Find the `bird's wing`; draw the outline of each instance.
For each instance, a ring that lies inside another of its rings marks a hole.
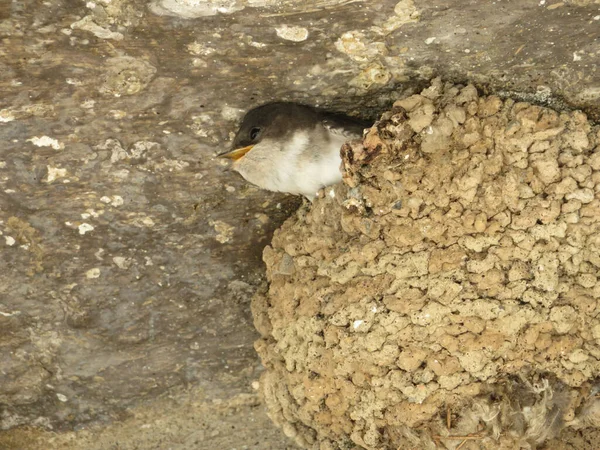
[[[330,117],[323,118],[321,122],[326,129],[333,134],[339,135],[348,138],[354,138],[361,137],[364,129],[368,127],[367,123],[344,116],[332,116]]]

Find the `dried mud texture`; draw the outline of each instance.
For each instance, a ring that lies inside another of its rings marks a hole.
[[[481,97],[473,86],[455,86],[436,81],[420,94],[400,100],[369,130],[363,141],[346,144],[342,150],[346,183],[325,190],[322,197],[290,219],[278,231],[264,253],[270,283],[267,291],[253,298],[253,315],[262,337],[255,345],[267,369],[260,384],[272,419],[306,449],[504,449],[535,448],[561,433],[599,425],[600,407],[594,382],[600,371],[599,269],[600,265],[600,131],[580,112],[562,112],[494,96]]]

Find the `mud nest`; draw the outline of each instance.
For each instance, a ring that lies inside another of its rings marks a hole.
[[[264,254],[270,286],[253,300],[254,321],[262,337],[255,345],[267,370],[260,385],[272,419],[304,449],[532,449],[566,429],[599,425],[600,410],[595,379],[600,371],[600,283],[600,131],[580,112],[562,112],[494,96],[481,97],[473,86],[455,86],[436,81],[420,94],[399,101],[368,132],[362,142],[350,142],[343,147],[344,183],[328,189],[311,205],[301,209],[279,229]]]

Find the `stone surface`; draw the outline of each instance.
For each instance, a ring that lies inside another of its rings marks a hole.
[[[75,430],[132,418],[161,395],[172,395],[182,404],[192,404],[179,390],[185,387],[202,390],[204,397],[193,404],[205,415],[214,399],[228,402],[252,391],[251,385],[262,371],[251,343],[257,337],[250,320],[249,299],[264,278],[260,255],[275,228],[298,206],[299,200],[258,191],[233,174],[214,156],[226,148],[243,111],[269,100],[292,100],[323,106],[374,119],[395,100],[409,96],[435,74],[456,81],[472,80],[482,89],[559,106],[577,105],[592,114],[600,96],[597,39],[600,13],[594,0],[521,2],[401,1],[319,0],[300,2],[281,0],[190,1],[186,2],[124,0],[72,1],[17,0],[0,3],[0,307],[0,423],[9,449],[27,447],[11,439],[45,439],[14,429],[21,424],[56,430]],[[587,168],[576,168],[557,189],[571,195],[567,208],[595,213],[589,187],[577,187]],[[169,433],[153,435],[172,448],[215,448],[216,438],[206,437],[205,444],[180,443]],[[265,439],[255,448],[284,448],[284,441],[265,427]],[[240,425],[239,441],[226,444],[240,447],[260,431]],[[550,182],[557,169],[545,160],[535,164]],[[554,317],[562,331],[570,327],[568,310]],[[151,444],[123,440],[121,448],[151,448]],[[462,122],[464,111],[447,112],[452,124]],[[427,127],[426,117],[413,117],[414,128]],[[241,402],[233,409],[251,414],[254,407]],[[573,136],[575,148],[586,147],[584,135]],[[431,140],[426,148],[434,152],[444,133]],[[485,227],[486,217],[474,217],[474,227]],[[494,104],[485,105],[481,114],[494,114]],[[588,275],[580,277],[582,288],[593,282]],[[538,275],[539,283],[553,283],[552,277]],[[523,270],[516,266],[510,276],[520,278]],[[395,236],[400,240],[412,239],[409,233]],[[474,248],[489,244],[472,241]],[[352,277],[352,269],[338,277]],[[466,140],[478,139],[475,130]],[[598,160],[588,164],[597,171]]]

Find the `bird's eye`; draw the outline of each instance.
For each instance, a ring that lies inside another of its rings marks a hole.
[[[250,134],[249,135],[251,140],[255,140],[259,134],[261,130],[260,128],[256,127],[255,127],[250,130]]]

